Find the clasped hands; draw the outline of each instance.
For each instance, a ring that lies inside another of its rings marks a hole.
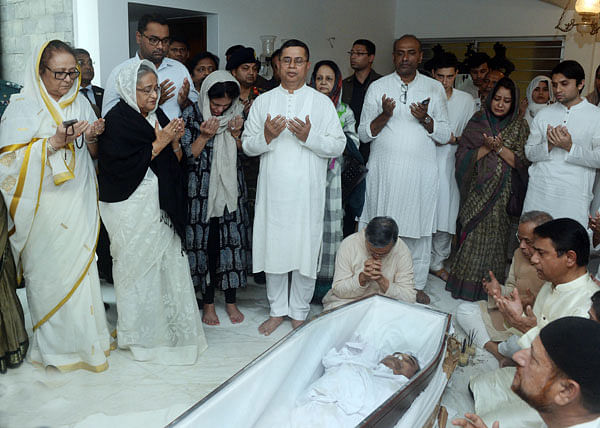
[[[365,285],[367,281],[375,281],[380,287],[381,293],[386,293],[389,287],[389,282],[387,278],[383,275],[381,270],[382,264],[380,260],[371,257],[365,261],[363,271],[359,275],[359,282],[361,286]]]
[[[105,122],[103,118],[99,118],[91,124],[87,121],[83,120],[75,123],[68,132],[66,127],[62,123],[58,125],[55,135],[51,137],[48,141],[54,150],[58,150],[71,143],[82,134],[85,136],[85,140],[90,143],[95,142],[98,136],[104,132],[105,126]]]
[[[297,117],[292,119],[288,119],[281,115],[277,115],[272,119],[270,114],[267,114],[267,118],[264,125],[264,134],[267,145],[269,144],[282,133],[285,128],[289,129],[301,142],[306,142],[311,128],[311,124],[308,114],[305,118],[305,122]]]
[[[561,125],[554,127],[548,124],[547,129],[547,134],[546,134],[549,145],[548,146],[548,150],[551,151],[554,146],[564,149],[568,152],[572,146],[572,140],[571,136],[566,127]]]

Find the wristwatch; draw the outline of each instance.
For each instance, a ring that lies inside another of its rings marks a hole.
[[[423,124],[428,125],[431,123],[432,123],[432,118],[429,115],[425,116],[425,117],[422,122]]]

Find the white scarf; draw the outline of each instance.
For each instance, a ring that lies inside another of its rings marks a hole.
[[[116,90],[120,97],[122,99],[133,109],[139,113],[141,113],[137,103],[137,97],[136,93],[137,83],[137,75],[139,68],[143,65],[147,66],[155,74],[158,83],[158,76],[156,68],[153,63],[145,59],[137,61],[133,61],[125,65],[119,72],[116,78]],[[151,110],[145,118],[154,129],[157,119],[156,112],[160,95],[158,93],[157,101],[152,111]]]
[[[526,95],[528,102],[528,106],[525,115],[525,117],[529,124],[531,124],[531,122],[537,113],[542,109],[551,104],[553,97],[552,83],[550,78],[546,76],[541,75],[534,77],[527,88]],[[543,104],[539,104],[534,102],[532,96],[533,92],[538,86],[540,82],[546,82],[548,86],[549,92],[549,101]]]
[[[232,101],[231,106],[218,118],[220,125],[213,141],[213,153],[210,173],[208,199],[208,205],[206,217],[206,222],[212,217],[219,217],[223,216],[225,208],[231,213],[237,210],[238,191],[237,176],[237,145],[228,128],[229,121],[242,114],[243,106],[238,97]],[[208,95],[209,89],[216,83],[231,81],[239,85],[236,79],[227,71],[215,71],[207,76],[201,86],[198,104],[204,121],[211,117],[210,102]]]

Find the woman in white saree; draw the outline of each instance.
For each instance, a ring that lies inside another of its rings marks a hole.
[[[9,236],[17,267],[25,281],[29,308],[33,325],[33,333],[28,359],[33,362],[67,371],[81,368],[98,372],[108,368],[107,357],[110,350],[109,335],[101,296],[95,256],[99,225],[95,168],[89,153],[96,153],[95,141],[104,128],[103,119],[97,121],[89,102],[79,94],[80,78],[72,48],[60,41],[54,40],[41,45],[27,66],[24,86],[20,94],[13,95],[0,125],[0,188],[9,211]],[[75,120],[74,125],[65,127],[63,121]]]
[[[164,364],[193,364],[207,346],[196,301],[186,254],[182,249],[181,238],[187,219],[184,178],[184,172],[179,162],[181,151],[179,140],[183,132],[183,121],[179,119],[169,120],[158,106],[159,90],[156,69],[150,61],[144,60],[126,65],[117,76],[116,87],[121,99],[106,115],[106,129],[99,143],[99,175],[100,211],[110,238],[118,316],[117,337],[119,348],[128,349],[135,360]]]

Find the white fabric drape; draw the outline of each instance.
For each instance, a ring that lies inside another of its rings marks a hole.
[[[96,180],[94,166],[85,144],[80,148],[72,143],[47,157],[47,139],[55,134],[57,125],[66,120],[73,119],[95,121],[95,115],[88,101],[82,96],[78,96],[79,80],[75,82],[69,91],[57,102],[49,96],[38,74],[40,59],[46,43],[36,49],[27,67],[24,87],[21,93],[14,96],[2,119],[0,131],[0,187],[10,213],[9,225],[12,249],[27,285],[27,293],[34,330],[29,358],[44,365],[53,365],[62,370],[85,368],[96,372],[107,368],[106,354],[109,350],[109,338],[100,291],[95,259],[95,250],[99,227]]]
[[[237,145],[228,128],[228,122],[238,116],[242,116],[243,106],[238,97],[232,101],[231,105],[221,116],[217,117],[219,121],[219,128],[214,137],[213,148],[213,157],[211,165],[207,205],[206,222],[212,217],[223,217],[225,207],[229,213],[237,210],[238,193],[237,172]],[[228,71],[215,71],[207,76],[202,84],[199,99],[199,108],[204,120],[208,119],[212,116],[210,108],[210,100],[208,96],[209,89],[217,83],[226,82],[233,82],[240,87],[238,82]]]

